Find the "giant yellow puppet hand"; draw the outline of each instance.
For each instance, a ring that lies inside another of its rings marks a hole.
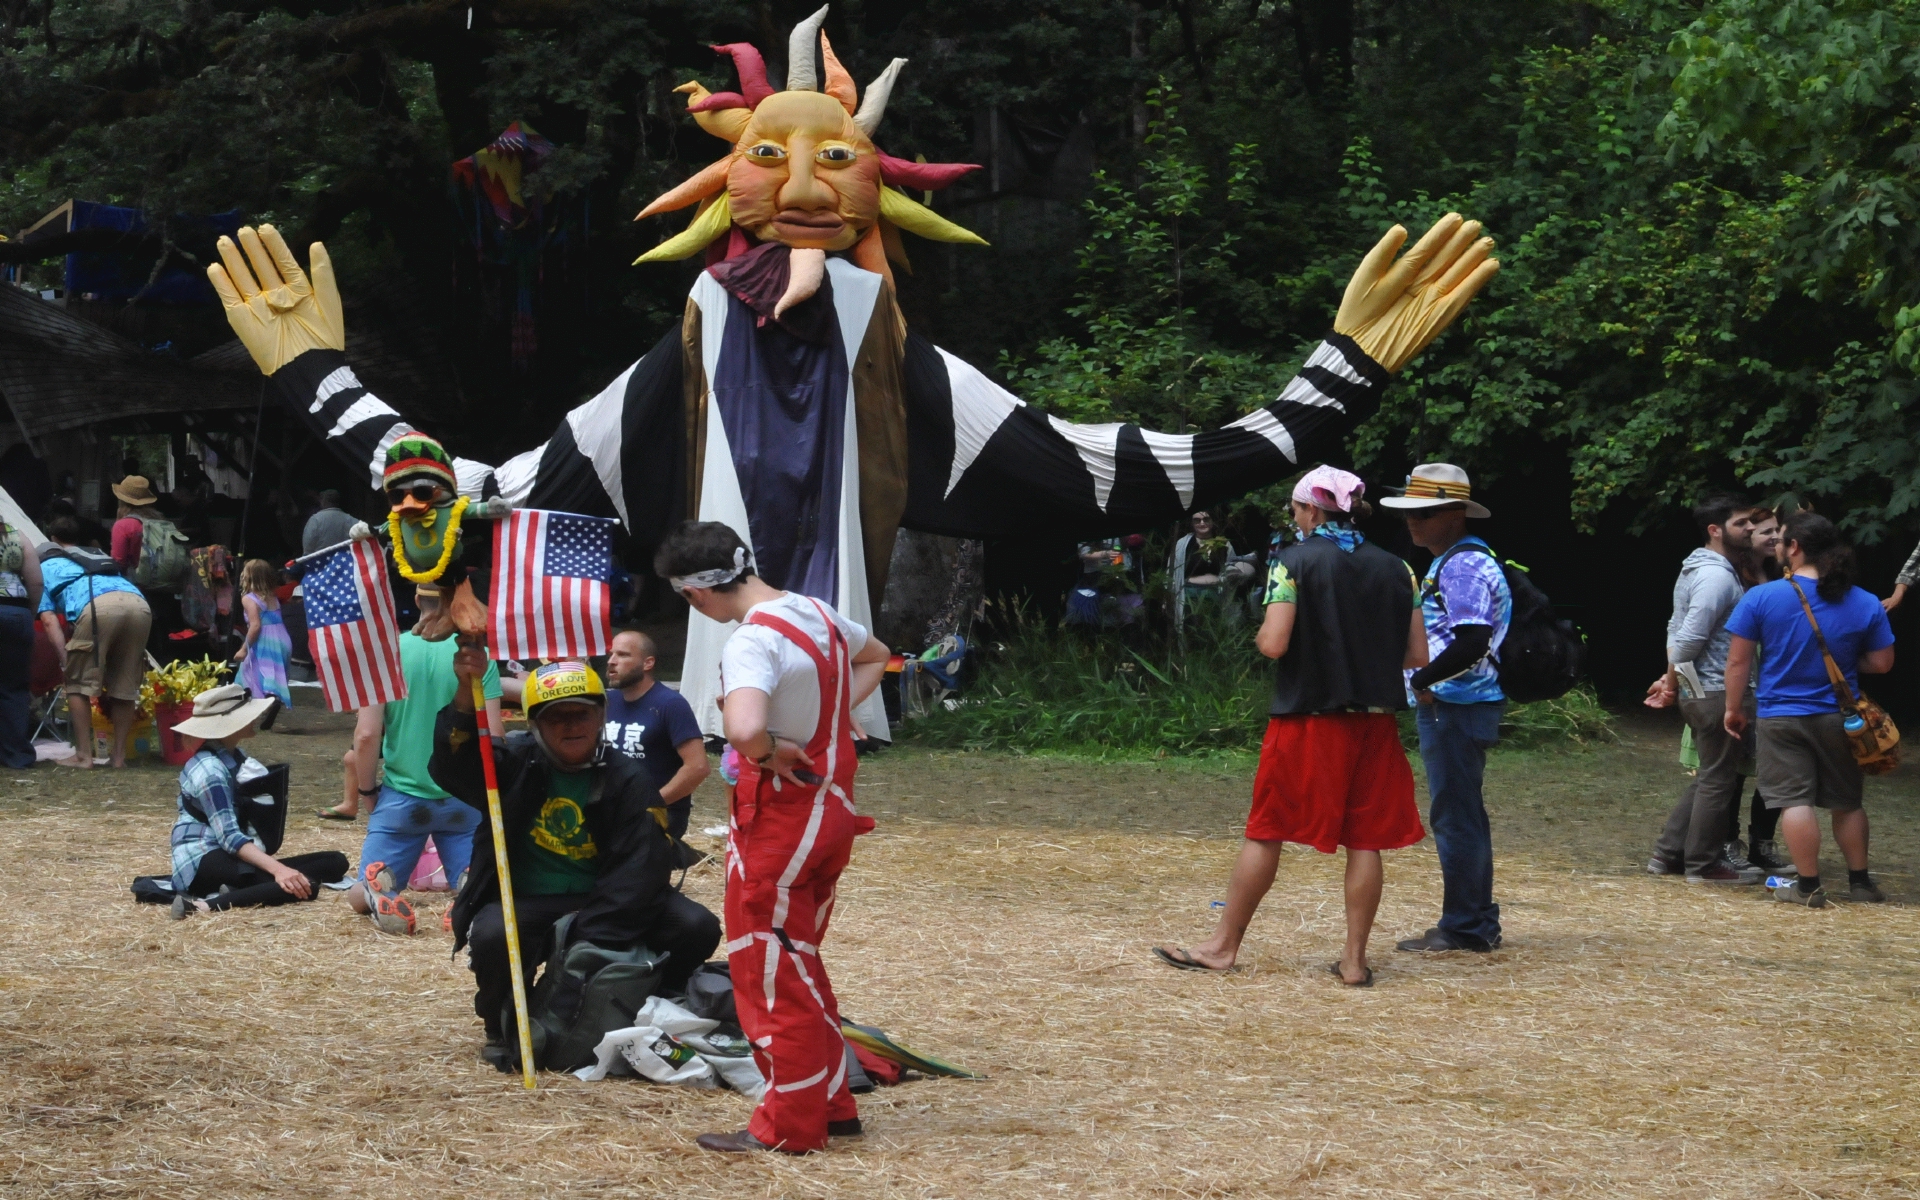
[[[1334,326],[1335,332],[1354,338],[1363,351],[1390,372],[1397,372],[1444,330],[1500,267],[1492,257],[1493,239],[1479,236],[1481,225],[1451,212],[1437,222],[1409,252],[1395,261],[1394,256],[1409,236],[1404,226],[1396,225],[1369,251],[1347,286]]]
[[[341,301],[328,254],[319,241],[310,245],[311,284],[275,227],[262,224],[257,231],[247,226],[239,231],[240,247],[223,235],[216,244],[224,264],[209,265],[208,276],[224,306],[230,324],[264,374],[270,376],[304,352],[315,349],[344,350],[344,328]]]

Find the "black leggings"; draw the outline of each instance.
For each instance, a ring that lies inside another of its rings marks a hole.
[[[238,907],[274,906],[294,901],[296,897],[284,891],[270,875],[216,848],[208,852],[201,860],[189,888],[191,895],[208,899],[209,907],[217,911]],[[310,886],[309,900],[315,898],[320,884],[340,881],[346,877],[349,867],[346,857],[337,850],[281,857],[278,861],[306,876]],[[226,895],[217,894],[223,884],[231,889]]]
[[[1757,786],[1751,798],[1749,828],[1749,847],[1761,841],[1774,841],[1781,809],[1768,809]]]

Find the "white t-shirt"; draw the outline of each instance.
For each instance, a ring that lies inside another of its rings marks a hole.
[[[819,680],[813,659],[778,630],[743,622],[729,637],[721,653],[721,684],[723,697],[738,688],[755,688],[770,695],[769,729],[773,734],[804,746],[811,741],[821,716]],[[748,615],[761,612],[783,619],[813,641],[823,657],[831,658],[828,630],[820,615],[823,609],[847,641],[849,659],[863,649],[869,636],[865,628],[843,617],[832,605],[791,592],[753,607]]]

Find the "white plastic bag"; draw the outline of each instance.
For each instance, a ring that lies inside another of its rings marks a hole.
[[[636,1015],[634,1026],[608,1033],[596,1047],[594,1064],[574,1072],[582,1081],[595,1081],[620,1072],[623,1064],[653,1082],[701,1088],[731,1087],[756,1103],[765,1091],[765,1082],[750,1054],[738,1054],[738,1045],[707,1038],[719,1025],[716,1020],[701,1018],[669,1000],[658,996],[649,998]]]

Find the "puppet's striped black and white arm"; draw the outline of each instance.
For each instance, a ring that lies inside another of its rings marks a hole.
[[[978,370],[916,334],[908,334],[904,373],[909,435],[909,498],[903,525],[923,531],[970,537],[1045,534],[1079,539],[1137,531],[1277,481],[1339,448],[1352,429],[1376,411],[1388,374],[1348,337],[1330,333],[1274,401],[1223,428],[1195,434],[1162,434],[1130,424],[1076,425],[1042,414],[989,380]]]
[[[568,412],[547,442],[495,466],[456,456],[453,460],[460,493],[476,500],[501,498],[515,506],[537,507],[619,518],[630,530],[663,531],[679,505],[683,479],[680,333],[676,328],[592,399]],[[270,379],[284,404],[340,459],[354,469],[367,471],[371,487],[380,488],[387,449],[400,435],[420,427],[365,386],[340,351],[312,349],[285,366]],[[457,431],[427,428],[421,431],[458,443]]]

